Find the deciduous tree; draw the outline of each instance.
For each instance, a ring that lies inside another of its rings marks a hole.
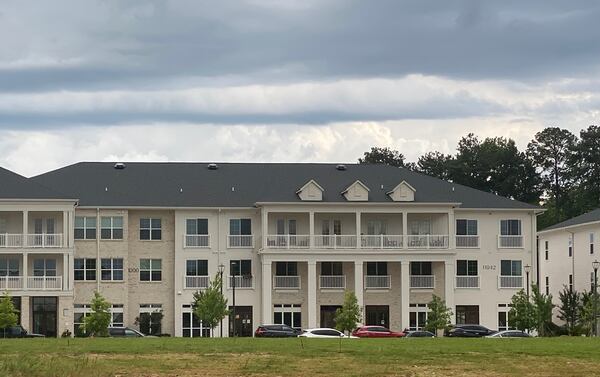
[[[229,313],[227,305],[228,301],[221,292],[222,278],[221,274],[217,273],[209,285],[205,290],[197,291],[193,296],[194,300],[193,307],[193,313],[205,327],[209,327],[212,331]]]
[[[343,306],[337,309],[335,316],[335,325],[338,330],[345,333],[349,333],[355,329],[358,323],[360,323],[362,319],[360,306],[358,304],[357,297],[353,291],[346,291]]]
[[[442,330],[446,328],[450,325],[451,318],[453,314],[450,308],[447,307],[445,301],[436,295],[433,295],[432,299],[428,305],[428,309],[429,309],[426,322],[425,329],[434,333],[438,330]]]
[[[383,164],[400,167],[404,166],[404,160],[405,158],[403,154],[396,150],[392,150],[388,147],[372,147],[370,152],[364,152],[364,157],[358,160],[360,164]]]
[[[5,335],[5,330],[11,327],[16,326],[18,322],[18,318],[17,311],[10,297],[6,291],[0,299],[0,330],[2,330],[3,338]]]
[[[86,330],[91,336],[108,336],[108,330],[111,320],[111,311],[110,313],[111,304],[96,290],[90,306],[91,311],[87,317],[85,317],[84,322]]]

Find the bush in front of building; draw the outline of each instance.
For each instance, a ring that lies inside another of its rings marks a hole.
[[[93,337],[105,337],[109,335],[108,330],[111,320],[111,310],[110,312],[111,304],[97,291],[95,291],[94,296],[91,302],[91,311],[89,315],[85,317],[84,322],[86,331]]]
[[[345,296],[344,302],[342,307],[336,310],[335,319],[336,329],[340,331],[348,334],[353,331],[356,327],[358,323],[360,323],[362,319],[360,306],[358,305],[358,301],[356,296],[353,291],[346,291]]]
[[[13,303],[11,298],[6,291],[0,300],[0,329],[3,337],[5,337],[5,333],[6,329],[16,326],[18,322],[18,316],[16,313],[17,311]]]
[[[438,334],[440,337],[442,331],[448,328],[451,323],[451,318],[453,314],[451,309],[447,307],[445,301],[438,296],[434,294],[432,298],[428,305],[429,310],[425,327],[425,330],[434,333]]]
[[[227,306],[228,301],[221,292],[222,288],[222,274],[217,273],[215,277],[210,283],[208,287],[204,290],[195,292],[194,294],[193,313],[204,326],[210,328],[212,334],[214,329],[229,313]]]

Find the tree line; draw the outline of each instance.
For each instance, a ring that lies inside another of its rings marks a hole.
[[[600,126],[591,125],[586,129],[581,130],[578,136],[565,129],[557,127],[548,127],[534,135],[525,150],[519,150],[514,140],[503,137],[489,137],[482,140],[471,132],[459,140],[456,154],[444,154],[438,151],[431,151],[419,157],[416,162],[406,162],[403,154],[388,147],[373,147],[359,159],[359,163],[380,163],[407,168],[411,170],[513,199],[529,203],[542,205],[547,211],[538,218],[538,230],[600,207]]]

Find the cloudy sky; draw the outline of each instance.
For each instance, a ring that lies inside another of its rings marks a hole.
[[[61,0],[45,1],[1,0],[0,9],[0,165],[29,176],[78,161],[294,161],[353,162],[373,145],[395,147],[412,160],[430,149],[453,153],[458,139],[470,131],[482,136],[504,136],[514,138],[522,148],[542,127],[556,125],[575,131],[600,122],[600,1],[455,1],[247,0],[243,1],[155,0]]]

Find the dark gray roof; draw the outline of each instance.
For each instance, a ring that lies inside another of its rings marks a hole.
[[[347,202],[341,192],[358,179],[370,188],[369,202],[393,202],[386,193],[404,180],[416,189],[415,202],[450,203],[461,202],[463,208],[503,208],[534,209],[538,207],[444,181],[405,169],[382,165],[345,164],[347,169],[342,171],[336,169],[336,164],[300,163],[218,163],[218,170],[209,170],[206,163],[151,163],[125,162],[125,170],[114,169],[114,163],[96,162],[82,162],[31,178],[31,180],[80,199],[80,206],[120,206],[124,207],[143,206],[170,207],[249,207],[258,202],[301,202],[295,192],[312,178],[324,188],[323,202]]]
[[[572,218],[559,223],[555,224],[544,229],[541,231],[547,231],[567,227],[585,224],[591,222],[595,222],[600,221],[600,209],[596,209],[581,215]]]
[[[55,191],[11,171],[0,167],[0,199],[69,199],[75,197],[62,194]]]

